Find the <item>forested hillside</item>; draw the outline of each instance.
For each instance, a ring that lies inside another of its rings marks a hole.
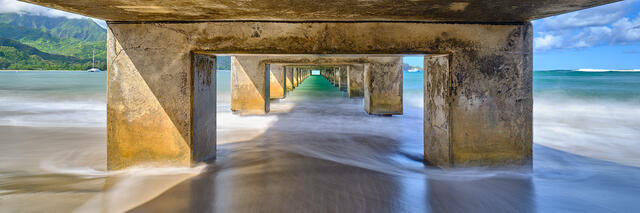
[[[2,38],[0,46],[0,69],[50,69],[83,70],[91,67],[91,57],[95,51],[95,65],[102,70],[106,70],[106,31],[90,19],[79,19],[53,18],[45,16],[21,15],[13,13],[0,14],[0,38]]]

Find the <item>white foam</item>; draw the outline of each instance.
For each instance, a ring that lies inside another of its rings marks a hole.
[[[577,69],[573,71],[586,72],[640,72],[640,69],[590,69],[580,68],[582,69]]]

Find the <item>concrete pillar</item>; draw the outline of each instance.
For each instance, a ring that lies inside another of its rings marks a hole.
[[[292,68],[293,70],[293,83],[294,89],[299,86],[298,75],[298,71],[297,73],[298,68],[294,68],[296,67]]]
[[[340,85],[340,69],[341,68],[337,67],[335,69],[334,67],[333,78],[333,84],[335,87],[339,87]]]
[[[532,149],[532,78],[531,47],[527,48],[522,55],[507,53],[502,57],[494,59],[478,59],[470,63],[487,65],[477,70],[469,70],[459,67],[452,66],[451,60],[475,59],[475,57],[461,54],[456,55],[425,55],[424,102],[424,151],[426,161],[433,165],[444,167],[475,166],[512,164],[520,164],[531,165]],[[493,66],[493,63],[508,64],[508,66]],[[530,44],[531,36],[525,36]]]
[[[342,91],[348,91],[348,69],[346,66],[342,66],[338,68],[340,69],[339,76],[340,80],[339,85],[339,89]]]
[[[374,58],[370,58],[373,62],[365,64],[364,71],[364,76],[363,80],[364,84],[364,97],[365,111],[370,114],[381,115],[399,115],[403,113],[403,107],[402,103],[403,93],[403,86],[402,57],[376,57]]]
[[[293,80],[293,68],[291,67],[286,67],[286,81],[287,91],[292,91],[294,89]]]
[[[269,88],[270,92],[270,99],[280,99],[285,97],[285,77],[284,66],[277,64],[270,64],[270,79],[270,84]]]
[[[119,25],[109,24],[107,29],[107,57],[108,63],[107,82],[107,169],[116,170],[138,165],[151,166],[188,166],[195,162],[215,158],[216,122],[216,86],[215,82],[216,60],[214,56],[194,54],[188,51],[183,51],[187,42],[179,39],[170,40],[176,45],[158,45],[157,39],[166,39],[164,35],[156,34],[147,35],[129,31],[130,28]]]
[[[267,66],[260,63],[260,57],[250,56],[231,56],[231,111],[244,115],[253,115],[264,114],[269,111],[269,100],[270,94],[268,85],[270,74],[267,70]]]
[[[362,64],[354,64],[347,66],[347,81],[348,85],[347,86],[348,96],[353,98],[354,97],[363,97],[364,93],[363,81],[364,73],[364,65]]]

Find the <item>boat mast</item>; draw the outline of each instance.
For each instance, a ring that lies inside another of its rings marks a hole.
[[[92,60],[92,68],[95,68],[95,49],[93,49]]]

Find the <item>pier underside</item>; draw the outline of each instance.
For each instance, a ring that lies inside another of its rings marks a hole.
[[[310,23],[268,22],[129,23],[109,22],[108,27],[108,166],[112,170],[139,164],[187,165],[215,158],[215,111],[210,94],[215,85],[211,78],[215,72],[216,55],[232,55],[231,92],[231,110],[241,115],[265,114],[270,112],[270,99],[281,97],[281,91],[299,88],[310,73],[309,66],[320,66],[326,68],[323,75],[337,87],[357,94],[362,84],[363,109],[370,114],[395,115],[403,113],[401,56],[408,54],[425,54],[424,158],[429,164],[441,167],[516,165],[530,164],[532,144],[531,47],[532,31],[529,22],[496,25],[476,24],[361,22],[343,23],[317,22]],[[361,83],[359,74],[349,76],[350,69],[362,74]]]

